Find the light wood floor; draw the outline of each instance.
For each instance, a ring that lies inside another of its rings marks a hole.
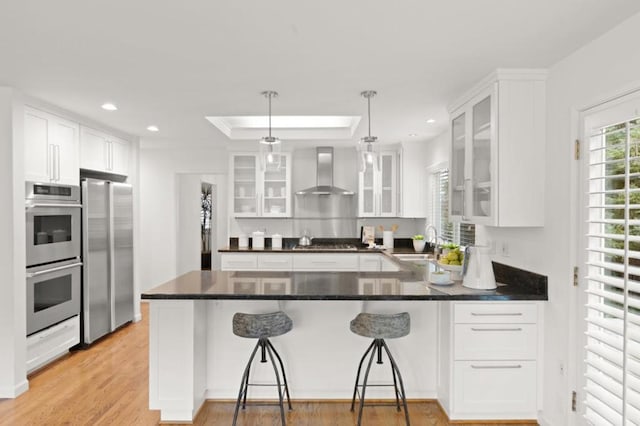
[[[159,425],[159,412],[148,410],[148,304],[142,303],[143,321],[125,327],[95,344],[88,350],[73,352],[29,377],[30,390],[16,399],[10,400],[0,400],[0,425]],[[287,413],[287,424],[295,426],[350,426],[356,424],[357,414],[349,412],[349,404],[344,402],[305,402],[293,400],[294,410]],[[412,425],[448,425],[447,418],[435,402],[409,402],[409,411]],[[199,425],[230,425],[233,417],[234,402],[209,402],[203,407],[194,424]],[[363,423],[370,426],[375,425],[387,426],[404,425],[404,415],[391,407],[365,407]],[[253,407],[240,413],[238,425],[280,425],[278,407]]]

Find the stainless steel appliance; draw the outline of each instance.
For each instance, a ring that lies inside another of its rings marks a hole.
[[[58,262],[27,269],[26,279],[27,289],[27,336],[74,316],[80,313],[81,268],[82,263],[76,259]]]
[[[82,179],[82,195],[83,211],[82,224],[83,234],[82,319],[81,325],[83,344],[89,344],[133,319],[133,237],[132,190],[131,185],[94,179]]]
[[[45,264],[75,258],[80,258],[81,252],[81,214],[80,193],[78,186],[52,184],[46,183],[26,182],[26,255],[27,267]]]

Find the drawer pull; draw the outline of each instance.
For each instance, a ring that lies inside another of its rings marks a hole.
[[[519,312],[513,313],[481,313],[471,312],[471,315],[474,316],[522,316],[523,314]]]
[[[471,330],[474,331],[522,331],[522,328],[518,327],[519,328],[473,328],[472,326]]]
[[[334,264],[337,262],[335,261],[313,261],[310,263],[317,264]]]
[[[493,366],[479,365],[471,365],[471,368],[478,369],[518,369],[522,368],[522,365],[497,365]]]

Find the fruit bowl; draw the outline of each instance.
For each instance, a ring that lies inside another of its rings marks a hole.
[[[462,270],[462,265],[453,265],[441,263],[442,262],[438,261],[438,266],[443,269],[448,271],[455,272],[461,272]]]

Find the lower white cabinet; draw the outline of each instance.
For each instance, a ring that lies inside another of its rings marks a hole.
[[[442,302],[440,306],[440,376],[438,386],[438,397],[451,420],[526,419],[535,419],[537,415],[538,375],[538,361],[541,351],[538,321],[540,305],[535,302]]]
[[[245,253],[229,253],[221,255],[221,270],[229,270],[244,271],[257,270],[258,264],[258,255],[254,254]]]
[[[31,372],[66,353],[72,347],[79,343],[80,339],[80,331],[79,316],[75,316],[60,323],[27,337],[27,373]]]
[[[333,253],[329,254],[321,253],[310,253],[308,254],[296,254],[293,258],[293,270],[298,271],[358,271],[359,265],[358,254],[347,254]]]
[[[502,360],[500,361],[458,361],[454,363],[453,401],[457,413],[474,415],[485,414],[487,419],[493,419],[498,413],[509,418],[528,417],[528,415],[534,415],[536,410],[536,360]]]
[[[377,272],[381,271],[390,272],[399,270],[398,265],[392,260],[379,253],[364,254],[352,253],[260,253],[253,252],[240,253],[222,253],[221,258],[221,270],[234,271],[250,271],[261,270],[284,271],[349,271],[353,272],[364,271]]]
[[[259,254],[257,261],[257,266],[259,270],[269,270],[288,271],[292,270],[293,262],[292,255],[288,254]]]

